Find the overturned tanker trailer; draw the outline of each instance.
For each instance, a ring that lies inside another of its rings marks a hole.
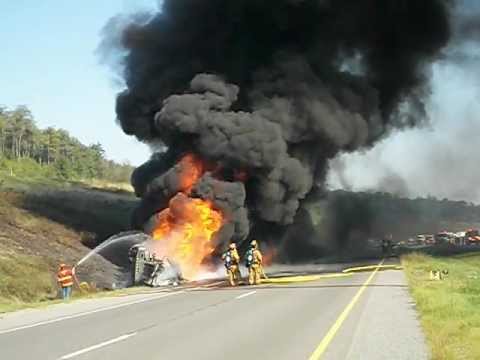
[[[131,282],[132,286],[145,285],[153,287],[166,286],[170,285],[175,286],[179,285],[184,280],[182,276],[180,268],[171,260],[166,257],[160,258],[162,259],[157,258],[155,253],[150,252],[144,243],[132,246],[129,250],[128,256],[131,264]]]

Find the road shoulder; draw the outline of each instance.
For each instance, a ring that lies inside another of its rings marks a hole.
[[[428,351],[424,335],[421,329],[414,303],[408,291],[406,276],[403,271],[386,270],[388,271],[378,272],[359,303],[334,340],[325,355],[324,359],[356,359],[381,360],[385,359],[406,360],[414,359],[419,360],[428,359]]]

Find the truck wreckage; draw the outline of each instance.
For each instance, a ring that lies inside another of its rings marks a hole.
[[[132,286],[145,285],[153,287],[166,286],[176,286],[184,281],[179,266],[174,262],[166,257],[158,258],[155,253],[150,252],[145,244],[139,244],[132,246],[129,250],[128,255],[131,266],[131,282]]]

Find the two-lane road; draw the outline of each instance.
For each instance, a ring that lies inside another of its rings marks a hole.
[[[143,359],[307,359],[311,358],[334,359],[423,359],[427,357],[423,338],[407,293],[404,276],[401,271],[385,271],[374,274],[368,272],[355,274],[350,277],[335,278],[299,283],[231,288],[218,287],[175,290],[153,294],[85,301],[53,307],[43,310],[32,310],[8,315],[0,320],[0,359],[80,359],[119,360]]]

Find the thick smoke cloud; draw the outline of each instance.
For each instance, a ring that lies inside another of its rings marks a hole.
[[[215,205],[222,213],[226,219],[226,223],[217,236],[217,241],[221,243],[229,240],[240,241],[246,238],[249,232],[249,225],[248,216],[245,206],[246,195],[244,186],[238,182],[229,182],[218,180],[212,177],[210,173],[206,173],[195,186],[193,190],[193,195],[202,199],[212,201]]]
[[[456,102],[457,109],[451,111],[451,115],[440,108],[435,113],[435,129],[427,128],[400,133],[363,155],[359,154],[344,156],[334,161],[329,179],[333,187],[357,191],[385,191],[402,197],[411,198],[431,196],[441,199],[461,200],[480,204],[480,189],[478,185],[480,174],[477,139],[480,132],[480,123],[478,119],[479,106],[468,107],[466,99],[457,101],[457,96],[452,99],[449,94],[445,99],[442,95],[442,101]],[[415,157],[411,156],[414,151]]]
[[[456,2],[455,15],[453,21],[453,26],[454,32],[453,36],[456,44],[466,42],[478,42],[480,39],[480,25],[478,18],[480,11],[480,2],[473,0],[459,0]]]
[[[348,154],[336,158],[331,164],[330,182],[336,187],[349,190],[385,191],[404,197],[410,198],[432,196],[442,199],[461,200],[469,202],[480,203],[480,191],[478,185],[480,170],[478,166],[478,152],[477,139],[480,132],[479,112],[480,84],[477,74],[480,70],[480,53],[478,44],[480,40],[480,2],[472,0],[457,1],[452,18],[452,38],[441,59],[433,65],[431,85],[433,92],[427,102],[427,114],[430,126],[395,133],[364,154]]]
[[[104,40],[104,44],[121,44],[119,54],[127,89],[118,95],[116,109],[119,122],[124,132],[146,142],[162,143],[168,149],[137,170],[133,176],[133,185],[143,200],[135,218],[139,224],[163,206],[178,189],[175,179],[175,165],[182,153],[193,152],[208,161],[221,165],[225,172],[236,170],[246,171],[250,178],[243,184],[228,176],[223,177],[223,186],[214,187],[213,198],[226,200],[233,216],[233,237],[240,239],[247,237],[248,227],[259,223],[285,225],[293,223],[301,202],[313,188],[324,184],[328,161],[340,152],[350,152],[369,147],[395,127],[412,126],[422,121],[423,95],[428,93],[427,65],[438,57],[450,37],[449,2],[441,0],[422,1],[412,0],[283,0],[269,1],[247,0],[165,0],[160,12],[147,21],[125,26],[122,35],[112,34],[113,41]],[[219,181],[213,178],[203,178],[197,189],[209,189],[212,182]]]

